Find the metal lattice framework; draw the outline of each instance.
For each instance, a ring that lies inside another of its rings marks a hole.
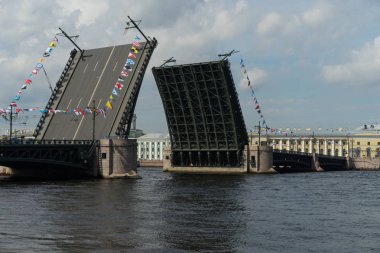
[[[153,68],[153,73],[163,102],[171,140],[172,156],[172,165],[177,166],[240,166],[244,146],[249,142],[243,117],[228,60],[218,61],[166,67]]]

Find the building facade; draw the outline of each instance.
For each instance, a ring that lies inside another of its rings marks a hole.
[[[164,148],[170,146],[170,139],[169,134],[151,133],[149,133],[137,138],[137,156],[138,160],[163,160],[163,154]]]
[[[352,134],[315,134],[303,135],[299,134],[283,135],[261,134],[260,136],[256,133],[250,133],[250,143],[257,146],[260,138],[261,145],[267,145],[272,146],[274,150],[281,150],[297,152],[313,153],[334,156],[348,156],[356,158],[375,158],[380,157],[380,134],[376,131],[362,131]]]

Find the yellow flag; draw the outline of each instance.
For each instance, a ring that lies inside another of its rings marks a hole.
[[[106,103],[106,107],[110,109],[114,108],[113,107],[111,103],[109,102],[111,101],[107,101]]]
[[[112,93],[109,98],[109,99],[113,100],[113,98]]]
[[[44,58],[40,58],[39,57],[38,62],[42,62],[40,63],[44,62]]]
[[[56,47],[57,45],[57,43],[55,42],[51,42],[49,45],[49,47]]]

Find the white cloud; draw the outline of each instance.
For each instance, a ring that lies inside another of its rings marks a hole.
[[[256,68],[247,71],[248,75],[248,76],[250,79],[250,83],[253,87],[255,89],[261,88],[264,83],[265,85],[265,80],[266,82],[268,76],[267,72],[261,69]],[[247,79],[245,77],[240,80],[240,89],[244,90],[248,90],[249,88]]]
[[[315,29],[320,27],[328,23],[333,15],[333,7],[326,3],[322,2],[316,4],[312,8],[300,13],[288,14],[281,14],[277,12],[272,12],[268,14],[258,23],[257,28],[257,32],[259,36],[266,37],[282,35],[291,36],[300,32],[306,29]]]
[[[302,21],[303,21],[305,25],[313,26],[313,27],[322,25],[328,23],[333,14],[332,6],[324,2],[317,5],[312,9],[306,11],[301,15],[302,17]]]
[[[347,62],[335,65],[328,65],[323,68],[323,76],[327,81],[332,82],[355,85],[366,85],[380,82],[380,36],[378,36],[373,42],[365,44],[361,49],[355,50],[351,52],[350,58]]]
[[[109,7],[108,1],[100,0],[79,0],[81,1],[73,0],[67,0],[65,1],[57,1],[57,3],[61,9],[62,13],[67,16],[77,15],[77,21],[75,26],[78,28],[82,26],[88,26],[94,24],[99,17],[107,12]]]
[[[257,25],[257,30],[258,34],[263,36],[278,32],[283,26],[283,17],[279,14],[275,12],[272,12],[265,16],[263,20]]]

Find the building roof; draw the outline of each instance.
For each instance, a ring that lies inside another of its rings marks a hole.
[[[144,135],[137,138],[138,141],[142,141],[157,140],[162,140],[167,139],[169,138],[169,134],[155,133],[148,133]]]

